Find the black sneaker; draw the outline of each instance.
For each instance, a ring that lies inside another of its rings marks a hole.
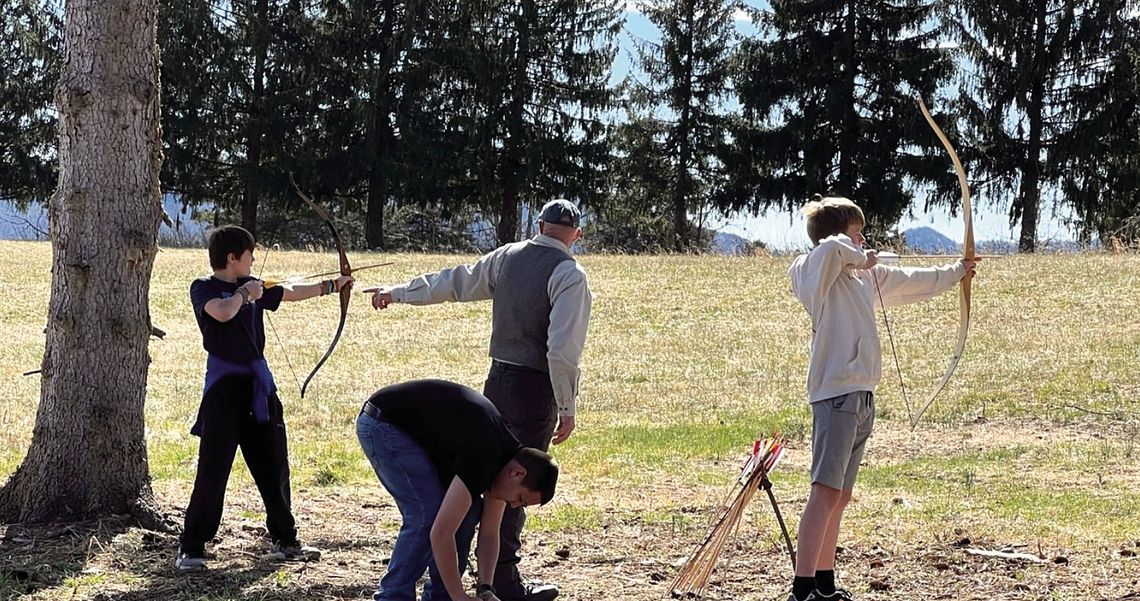
[[[204,552],[191,552],[179,548],[175,563],[176,568],[183,571],[200,570],[206,569],[207,565]]]
[[[320,559],[322,551],[314,547],[303,545],[297,541],[289,544],[278,543],[274,543],[272,550],[263,557],[266,559],[277,561],[316,561]]]
[[[818,601],[854,601],[853,595],[845,589],[837,587],[834,593],[830,595],[823,595],[820,591],[816,590],[813,593]]]
[[[559,590],[553,585],[533,582],[531,583],[523,583],[513,591],[502,593],[497,592],[496,595],[501,601],[552,601],[559,596]]]
[[[820,597],[817,591],[810,592],[804,599],[798,599],[793,593],[789,593],[787,601],[819,601],[826,598]],[[831,597],[825,599],[835,599],[837,598]]]

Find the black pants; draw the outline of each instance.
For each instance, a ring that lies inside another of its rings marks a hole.
[[[547,451],[558,421],[557,410],[549,374],[525,367],[506,364],[495,361],[492,365],[483,393],[498,409],[505,419],[511,431],[522,445]],[[518,552],[521,546],[520,535],[525,524],[526,514],[523,508],[514,509],[507,507],[502,520],[500,535],[500,553],[493,584],[498,593],[507,597],[522,597],[522,587],[518,570],[519,557]]]
[[[295,520],[292,514],[286,432],[280,401],[275,394],[269,398],[269,423],[257,423],[252,412],[251,401],[253,386],[253,378],[238,376],[222,379],[204,396],[198,418],[202,426],[196,479],[187,511],[180,543],[183,550],[202,553],[205,544],[217,534],[223,511],[225,491],[237,448],[241,448],[242,454],[264,502],[267,515],[266,525],[269,533],[275,543],[290,544],[296,542]]]

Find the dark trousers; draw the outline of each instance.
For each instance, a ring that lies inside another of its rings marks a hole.
[[[504,417],[511,431],[522,445],[547,451],[558,421],[557,410],[549,374],[529,368],[493,361],[483,393],[496,407]],[[513,509],[508,507],[503,516],[500,534],[500,554],[493,585],[500,594],[510,597],[521,596],[522,587],[518,570],[521,531],[525,525],[526,515],[524,508]]]
[[[269,423],[257,423],[253,415],[250,401],[253,388],[252,378],[237,376],[222,379],[204,396],[198,418],[202,427],[196,477],[180,541],[181,547],[188,552],[202,552],[206,543],[216,535],[221,521],[226,487],[236,452],[239,447],[264,502],[267,515],[266,526],[274,543],[291,544],[296,541],[295,521],[292,514],[286,432],[280,400],[273,394],[269,400]]]

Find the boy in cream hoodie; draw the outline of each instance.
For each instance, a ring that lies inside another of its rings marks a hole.
[[[792,591],[787,601],[851,600],[851,593],[835,585],[834,562],[842,513],[850,500],[856,475],[873,427],[875,413],[873,392],[881,377],[882,353],[876,325],[875,307],[881,300],[888,307],[925,300],[955,286],[977,261],[963,261],[936,268],[904,268],[879,265],[876,250],[863,250],[865,218],[861,209],[847,198],[816,196],[804,209],[813,250],[796,258],[789,269],[793,291],[811,317],[813,331],[807,385],[813,415],[811,491],[799,524],[797,561]]]

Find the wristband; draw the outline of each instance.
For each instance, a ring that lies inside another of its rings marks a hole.
[[[242,305],[250,303],[249,292],[243,287],[238,287],[237,292],[242,295],[243,301]]]
[[[486,600],[495,595],[495,591],[492,585],[483,583],[485,584],[479,584],[476,589],[476,597],[485,601]]]
[[[331,280],[326,280],[321,284],[323,284],[322,295],[332,294],[335,290],[335,281]]]

